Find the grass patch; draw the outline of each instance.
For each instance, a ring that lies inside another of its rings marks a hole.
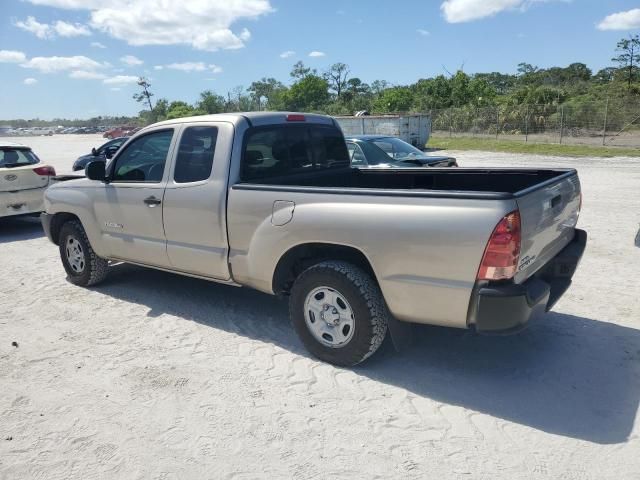
[[[470,150],[537,154],[546,155],[576,157],[604,157],[627,156],[640,156],[640,148],[608,147],[585,145],[575,145],[536,143],[525,143],[520,141],[487,139],[488,138],[458,137],[449,138],[437,137],[431,137],[426,147],[447,150]]]

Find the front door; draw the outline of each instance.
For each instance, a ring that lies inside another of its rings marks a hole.
[[[100,222],[104,242],[110,252],[110,257],[155,266],[166,267],[170,266],[166,250],[166,239],[164,234],[162,204],[168,176],[167,160],[172,149],[174,129],[160,129],[152,131],[133,140],[120,151],[109,168],[109,182],[105,184],[101,193],[97,195],[95,203],[96,215]]]
[[[187,273],[226,280],[230,278],[228,263],[228,242],[226,228],[226,201],[228,170],[228,160],[231,154],[234,130],[232,124],[225,122],[216,122],[183,127],[171,174],[167,184],[163,203],[164,225],[167,241],[167,253],[173,268]]]

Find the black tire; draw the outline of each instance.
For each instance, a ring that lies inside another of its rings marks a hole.
[[[61,260],[70,280],[73,284],[86,287],[98,284],[105,279],[108,273],[108,261],[100,257],[96,254],[91,246],[85,231],[80,222],[76,220],[65,222],[60,230],[58,242]],[[79,243],[78,253],[78,261],[72,264],[66,251],[72,238],[71,246],[77,246],[74,242]]]
[[[326,261],[312,266],[299,275],[292,288],[289,303],[291,321],[298,335],[305,346],[314,356],[329,363],[341,366],[353,366],[365,360],[379,348],[385,338],[389,314],[380,289],[374,279],[361,269],[349,263],[340,261]],[[334,289],[344,297],[353,312],[353,332],[351,337],[345,344],[338,346],[327,346],[315,337],[307,323],[305,304],[308,295],[315,290],[325,286]]]

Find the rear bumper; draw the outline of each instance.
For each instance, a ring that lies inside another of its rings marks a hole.
[[[44,210],[44,193],[46,186],[39,188],[29,189],[12,192],[0,192],[0,217],[24,215],[38,213]]]
[[[568,245],[533,276],[521,284],[510,283],[481,286],[474,295],[472,322],[475,326],[477,332],[490,334],[508,334],[522,329],[528,322],[550,310],[569,287],[573,276],[586,247],[587,235],[585,231],[576,229],[574,238]]]

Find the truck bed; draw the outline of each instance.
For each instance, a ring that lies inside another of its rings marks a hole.
[[[394,169],[369,169],[363,170],[348,168],[340,168],[295,175],[269,178],[254,182],[236,184],[241,188],[271,189],[269,187],[291,191],[302,190],[308,187],[314,187],[319,190],[330,189],[334,194],[336,189],[341,189],[345,193],[380,194],[397,195],[408,196],[460,196],[475,198],[516,198],[557,181],[577,174],[574,169],[506,169],[438,168]]]

